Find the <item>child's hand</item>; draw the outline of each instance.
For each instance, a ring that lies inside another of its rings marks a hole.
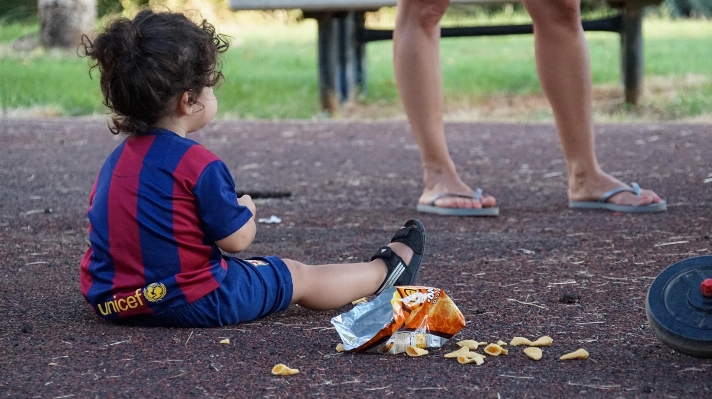
[[[252,200],[250,195],[245,194],[238,198],[238,204],[247,207],[252,213],[254,218],[256,215],[256,208],[254,203]]]

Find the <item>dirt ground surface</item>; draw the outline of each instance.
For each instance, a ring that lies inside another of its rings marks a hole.
[[[317,313],[296,307],[251,323],[213,329],[132,328],[103,322],[86,304],[79,290],[79,260],[86,248],[88,195],[100,165],[120,140],[109,133],[105,121],[93,119],[0,119],[0,398],[259,397],[333,397],[632,398],[699,398],[712,396],[712,360],[677,354],[652,335],[645,316],[646,289],[661,271],[674,262],[712,252],[712,124],[614,124],[597,126],[598,152],[603,168],[621,179],[652,188],[668,201],[669,210],[662,214],[634,215],[595,211],[572,211],[567,207],[565,167],[553,124],[447,123],[451,151],[465,180],[498,197],[502,215],[490,218],[459,218],[417,214],[414,206],[422,188],[419,155],[406,121],[362,122],[261,122],[217,121],[192,136],[227,162],[241,191],[255,195],[259,217],[279,216],[281,223],[258,225],[257,239],[244,256],[274,254],[310,263],[343,262],[368,259],[406,219],[417,217],[426,225],[428,243],[420,284],[445,289],[468,320],[466,327],[444,346],[421,358],[335,352],[340,339],[329,320],[352,307]],[[533,339],[547,334],[554,340],[540,361],[531,361],[516,347],[506,356],[488,357],[482,366],[462,365],[441,355],[456,348],[454,341],[464,339],[493,342],[519,336]],[[279,362],[301,370],[291,377],[274,377],[269,370]],[[584,347],[591,355],[587,360],[559,361],[559,355]]]

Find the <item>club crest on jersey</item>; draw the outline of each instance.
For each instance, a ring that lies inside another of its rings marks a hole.
[[[143,289],[144,296],[148,301],[153,302],[157,302],[161,300],[165,297],[167,291],[165,285],[162,283],[152,283]]]
[[[255,266],[263,266],[268,265],[268,263],[262,260],[252,259],[247,260],[247,262],[248,262]]]

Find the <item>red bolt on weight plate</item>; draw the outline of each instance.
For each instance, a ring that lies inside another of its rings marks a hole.
[[[712,278],[708,278],[703,281],[701,285],[701,290],[704,297],[711,298],[712,296]]]

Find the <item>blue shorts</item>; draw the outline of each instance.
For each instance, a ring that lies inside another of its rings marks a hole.
[[[261,318],[273,313],[285,310],[290,305],[293,294],[293,285],[290,271],[282,260],[275,256],[250,258],[246,260],[235,258],[227,258],[228,269],[225,277],[219,287],[205,296],[192,303],[167,309],[155,315],[143,315],[126,318],[118,321],[129,325],[159,327],[217,327],[246,322]]]

